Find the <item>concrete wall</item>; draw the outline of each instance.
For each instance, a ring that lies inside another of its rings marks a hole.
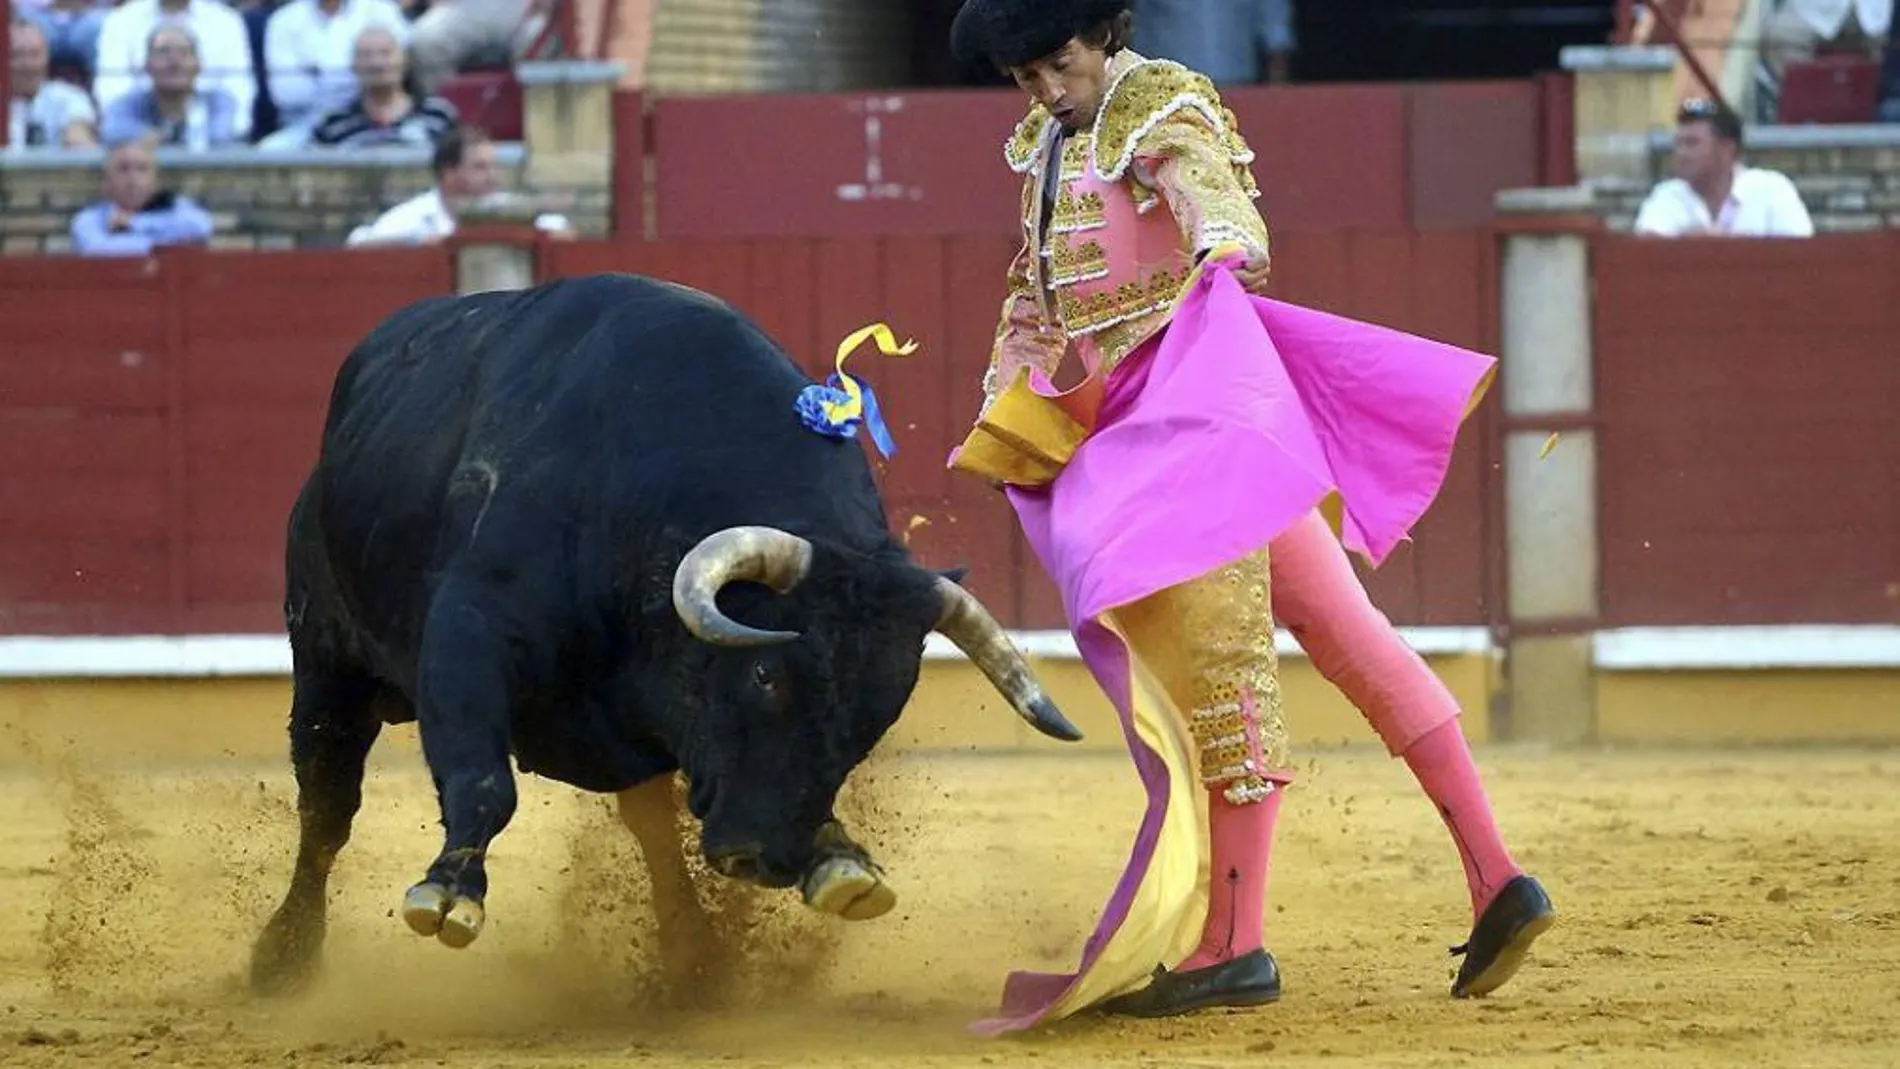
[[[195,151],[166,147],[158,150],[159,185],[195,198],[213,214],[216,230],[212,247],[267,250],[338,246],[353,228],[434,184],[427,147],[267,152],[249,147]],[[615,188],[614,160],[618,118],[612,92],[620,70],[608,64],[556,61],[521,64],[516,73],[523,86],[524,142],[496,146],[505,189],[531,195],[547,209],[567,214],[582,237],[608,233]],[[12,256],[70,252],[71,216],[100,197],[104,150],[0,150],[0,251]]]
[[[339,245],[353,227],[368,222],[391,206],[428,188],[433,182],[425,149],[263,153],[249,148],[195,152],[166,148],[158,152],[161,186],[191,196],[213,213],[217,227],[213,247],[278,249]],[[0,238],[8,255],[69,252],[71,216],[86,205],[100,199],[103,150],[13,153],[0,158]],[[523,151],[519,145],[501,147],[510,187],[518,188]],[[596,213],[605,212],[603,191]]]

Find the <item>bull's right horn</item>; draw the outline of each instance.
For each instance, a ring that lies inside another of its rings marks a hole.
[[[797,586],[809,571],[813,548],[807,540],[772,527],[742,526],[715,532],[698,543],[682,560],[674,575],[673,604],[684,626],[699,639],[719,646],[761,646],[794,641],[800,634],[795,631],[767,631],[743,625],[727,617],[717,606],[717,596],[726,583],[743,580],[761,583],[784,595]]]
[[[936,587],[940,601],[940,613],[935,628],[968,656],[1025,721],[1047,736],[1064,741],[1079,741],[1084,737],[1049,698],[1028,665],[1000,625],[973,594],[948,577],[937,576]]]

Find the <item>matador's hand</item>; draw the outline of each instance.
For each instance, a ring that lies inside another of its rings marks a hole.
[[[1244,264],[1233,269],[1234,276],[1248,293],[1260,296],[1266,296],[1270,278],[1271,268],[1270,257],[1265,251],[1253,250]]]

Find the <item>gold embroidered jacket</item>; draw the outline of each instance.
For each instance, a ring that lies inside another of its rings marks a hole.
[[[1254,203],[1259,194],[1248,166],[1254,157],[1210,79],[1173,61],[1147,59],[1126,50],[1111,58],[1109,87],[1094,125],[1058,141],[1061,127],[1041,105],[1034,105],[1004,146],[1007,164],[1025,177],[1021,200],[1023,243],[1008,272],[1006,297],[984,385],[985,405],[1027,365],[1052,375],[1072,343],[1091,372],[1106,375],[1117,362],[1160,328],[1201,252],[1231,241],[1265,253],[1269,240],[1266,225]],[[1052,191],[1054,203],[1044,227],[1044,200]]]

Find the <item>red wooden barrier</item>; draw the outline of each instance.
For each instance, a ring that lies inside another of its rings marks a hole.
[[[564,275],[614,270],[652,274],[715,291],[755,318],[815,375],[826,373],[836,342],[862,324],[881,319],[920,343],[920,352],[904,359],[861,354],[852,367],[875,385],[900,449],[881,474],[894,525],[911,530],[914,550],[929,564],[971,564],[973,588],[1016,627],[1062,627],[1060,602],[1016,532],[1008,506],[979,482],[946,472],[942,461],[973,419],[1000,304],[1003,272],[1015,248],[1008,238],[968,237],[624,245],[585,243],[554,246],[550,273]],[[1495,300],[1488,231],[1400,232],[1341,235],[1288,234],[1276,251],[1277,294],[1287,299],[1489,352],[1495,350]],[[1497,599],[1485,562],[1497,533],[1489,504],[1497,436],[1493,401],[1473,417],[1439,502],[1410,546],[1403,547],[1369,581],[1382,606],[1397,621],[1420,624],[1487,623]]]
[[[370,328],[396,306],[453,288],[445,250],[273,253],[169,251],[151,259],[0,261],[0,320],[6,323],[10,359],[0,363],[0,633],[273,632],[281,626],[282,544],[285,516],[312,459],[335,367]],[[704,287],[745,309],[817,375],[826,372],[838,340],[876,319],[921,342],[920,352],[902,359],[862,353],[853,367],[878,389],[900,449],[889,464],[877,463],[893,521],[927,563],[971,565],[974,589],[1013,627],[1061,627],[1060,607],[994,491],[943,469],[943,458],[973,417],[1012,243],[1008,238],[906,238],[741,243],[545,243],[548,275],[634,270]],[[1482,349],[1493,347],[1490,241],[1483,231],[1287,236],[1275,257],[1282,296]],[[1420,532],[1372,581],[1382,604],[1401,623],[1483,623],[1494,601],[1484,567],[1494,535],[1486,504],[1495,449],[1489,409],[1474,419],[1440,503]]]
[[[1405,166],[1410,224],[1419,228],[1484,226],[1494,218],[1497,191],[1540,185],[1544,86],[1540,82],[1422,83],[1409,91]]]
[[[1900,342],[1900,234],[1882,233],[1787,241],[1675,242],[1604,236],[1595,246],[1603,607],[1609,625],[1896,622],[1900,613]]]
[[[281,627],[282,525],[314,450],[334,369],[364,332],[397,305],[451,289],[448,257],[441,251],[214,253],[178,249],[153,258],[120,260],[44,259],[0,261],[0,321],[6,324],[8,359],[0,362],[0,632],[77,633],[272,631]]]
[[[647,121],[645,97],[639,90],[617,89],[612,94],[611,118],[617,164],[614,169],[609,231],[616,240],[643,240],[647,235],[647,178],[645,166]],[[609,19],[618,6],[609,4]]]
[[[5,323],[7,358],[0,361],[0,574],[0,626],[11,632],[78,631],[166,626],[180,594],[171,566],[172,537],[185,511],[169,477],[179,443],[169,416],[177,389],[169,281],[145,261],[72,261],[52,268],[46,260],[0,260],[0,323]]]

